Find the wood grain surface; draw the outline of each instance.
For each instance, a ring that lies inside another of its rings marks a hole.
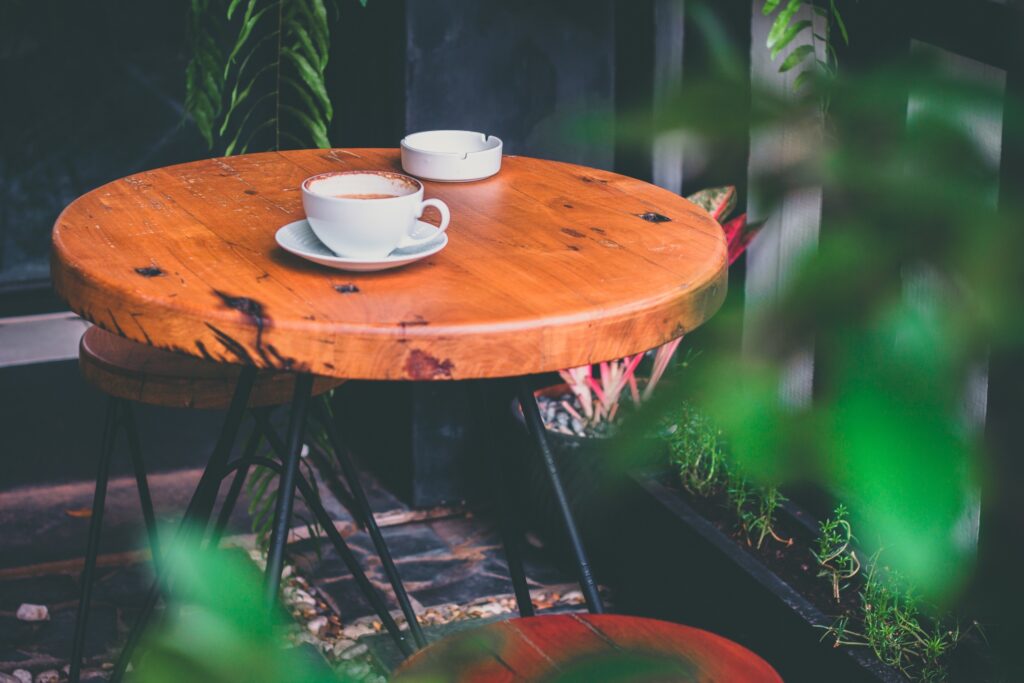
[[[233,396],[241,366],[210,361],[192,356],[166,351],[124,339],[94,326],[89,328],[82,337],[79,350],[79,367],[84,378],[106,394],[145,404],[171,407],[205,409],[227,409]],[[292,401],[296,377],[294,373],[266,370],[257,374],[248,406],[256,407],[281,405]],[[313,395],[319,395],[343,383],[340,379],[319,377],[314,380]]]
[[[503,683],[517,681],[586,681],[619,680],[670,681],[681,683],[781,683],[782,679],[767,662],[738,644],[703,630],[651,619],[613,615],[549,615],[498,622],[450,636],[419,652],[401,665],[392,679],[393,683],[412,683],[416,681],[474,683]],[[625,672],[633,673],[635,680],[624,677]]]
[[[279,227],[303,216],[299,184],[308,176],[330,170],[401,169],[397,149],[335,149],[256,154],[195,162],[141,173],[109,183],[75,200],[59,217],[53,231],[52,277],[56,289],[74,311],[106,330],[135,341],[212,360],[345,378],[435,380],[512,376],[582,365],[647,350],[696,328],[716,311],[727,293],[726,245],[720,227],[708,214],[677,195],[635,179],[570,164],[506,156],[500,174],[487,180],[462,184],[425,183],[427,197],[441,197],[452,209],[448,248],[416,264],[394,271],[357,274],[328,270],[279,250],[273,237]]]

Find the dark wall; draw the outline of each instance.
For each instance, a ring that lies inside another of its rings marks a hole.
[[[0,316],[28,314],[55,307],[54,302],[38,303],[22,290],[25,284],[47,289],[50,228],[61,209],[77,196],[105,182],[145,169],[209,155],[194,126],[184,117],[184,69],[188,59],[185,31],[185,3],[176,0],[69,2],[61,0],[4,0],[0,5],[0,143]],[[434,0],[426,1],[376,0],[363,9],[356,0],[342,0],[332,36],[333,48],[327,75],[337,114],[331,131],[334,144],[349,146],[396,146],[404,132],[442,127],[467,128],[500,135],[511,153],[533,154],[610,168],[614,159],[611,140],[579,138],[571,125],[576,115],[607,110],[614,102],[614,0]]]
[[[5,93],[0,122],[0,317],[36,313],[62,306],[48,294],[49,233],[58,212],[75,197],[103,183],[137,171],[210,155],[194,127],[183,115],[184,71],[188,58],[185,36],[185,3],[176,0],[68,2],[61,0],[3,0],[0,4],[0,92]],[[396,146],[405,132],[440,127],[476,129],[503,137],[508,152],[537,155],[611,168],[614,156],[611,140],[574,137],[572,122],[577,115],[609,110],[614,105],[614,43],[613,0],[516,0],[372,0],[364,10],[357,0],[341,0],[332,35],[332,53],[326,76],[336,111],[330,139],[341,146]],[[79,379],[75,362],[0,369],[0,406],[0,451],[8,465],[0,490],[27,484],[92,478],[103,401]],[[216,431],[217,415],[151,409],[141,413],[147,457],[155,470],[200,464]],[[422,416],[422,407],[440,403],[428,397],[421,407],[422,424],[459,429],[458,420],[443,421],[444,415]],[[451,443],[451,434],[417,435],[419,443]]]
[[[83,3],[54,0],[5,0],[0,5],[0,157],[0,285],[48,280],[49,233],[59,211],[76,196],[108,181],[139,170],[195,158],[205,151],[199,135],[183,119],[185,49],[183,3],[173,0],[148,0],[144,4],[117,0]]]
[[[406,3],[407,50],[405,120],[407,132],[443,128],[470,129],[497,135],[504,140],[506,153],[548,157],[611,169],[614,159],[612,140],[582,138],[575,122],[578,116],[611,109],[614,104],[614,25],[612,0],[518,0],[434,0]]]

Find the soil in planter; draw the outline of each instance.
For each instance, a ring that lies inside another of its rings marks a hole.
[[[661,483],[677,491],[693,509],[721,532],[757,558],[769,569],[802,595],[831,620],[843,614],[851,615],[851,625],[860,628],[862,578],[859,574],[848,587],[842,589],[838,603],[834,598],[830,581],[818,575],[819,568],[811,552],[817,537],[809,527],[794,519],[787,513],[777,515],[773,527],[780,538],[793,540],[789,547],[768,535],[760,548],[748,541],[742,529],[738,526],[724,494],[709,499],[696,496],[685,490],[673,472],[667,472],[658,478]],[[976,635],[970,633],[948,657],[949,682],[978,683],[993,680],[993,666],[984,647]],[[792,514],[801,515],[802,511],[796,510]]]
[[[832,616],[859,609],[860,599],[855,586],[842,590],[840,602],[835,601],[829,580],[818,576],[819,568],[810,552],[810,548],[815,539],[805,526],[783,515],[778,515],[773,527],[780,538],[791,540],[793,544],[788,546],[767,535],[760,548],[756,546],[756,539],[748,541],[742,529],[738,527],[728,501],[723,494],[710,499],[692,495],[679,484],[678,478],[669,473],[660,478],[662,483],[676,490],[685,498],[686,502],[719,530],[756,557],[771,570],[786,581],[826,615]]]

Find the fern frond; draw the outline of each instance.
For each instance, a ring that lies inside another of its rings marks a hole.
[[[778,42],[789,26],[794,17],[803,5],[803,0],[789,0],[785,7],[779,13],[773,23],[767,39],[767,45],[769,48]]]
[[[251,148],[280,149],[283,145],[328,147],[328,132],[334,109],[324,81],[330,46],[330,21],[325,0],[192,0],[194,6],[190,16],[208,19],[219,10],[218,19],[228,26],[233,37],[215,59],[194,57],[195,66],[187,78],[187,89],[197,106],[193,117],[211,148],[220,146],[227,155],[247,151]],[[207,80],[211,83],[206,89],[198,87]]]
[[[773,60],[789,45],[798,34],[807,29],[812,27],[812,22],[806,19],[794,23],[786,27],[784,31],[773,44],[770,40],[768,46],[771,52],[769,57]]]
[[[814,53],[814,46],[809,44],[800,45],[793,49],[779,67],[779,72],[785,72],[790,70],[805,61],[808,57]]]
[[[221,112],[224,86],[223,74],[225,57],[220,47],[220,39],[224,29],[223,14],[223,0],[190,0],[187,16],[187,38],[191,56],[185,72],[186,86],[185,111],[193,120],[208,146],[212,147],[217,118]]]
[[[830,0],[830,8],[831,14],[840,32],[841,37],[846,45],[849,45],[849,35],[844,21],[841,14],[838,9],[835,0]]]
[[[833,77],[838,71],[838,57],[831,38],[833,26],[837,28],[844,43],[849,44],[849,37],[836,0],[829,0],[827,7],[802,0],[789,0],[784,4],[779,0],[763,0],[762,13],[768,17],[781,7],[772,23],[766,42],[772,60],[776,59],[800,37],[805,38],[784,57],[778,68],[781,74],[805,64],[810,66],[798,74],[793,84],[794,90],[800,90],[810,79],[815,69],[820,73]],[[815,15],[824,18],[824,28],[821,33],[815,32],[813,20],[808,19],[797,20],[798,13],[805,5]],[[822,59],[815,56],[820,42],[826,58]]]

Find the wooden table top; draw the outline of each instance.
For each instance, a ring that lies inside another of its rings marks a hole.
[[[427,197],[441,197],[451,208],[450,243],[443,251],[409,267],[376,273],[346,273],[311,264],[276,247],[275,232],[280,226],[303,217],[299,185],[305,177],[331,170],[400,169],[398,149],[337,149],[265,153],[199,161],[135,174],[95,189],[67,206],[53,227],[53,286],[75,312],[103,328],[138,342],[211,359],[356,379],[442,380],[526,375],[607,360],[652,348],[696,328],[716,311],[727,294],[726,244],[719,226],[706,212],[671,192],[629,177],[570,164],[515,156],[505,157],[500,174],[487,180],[462,184],[424,182]]]

